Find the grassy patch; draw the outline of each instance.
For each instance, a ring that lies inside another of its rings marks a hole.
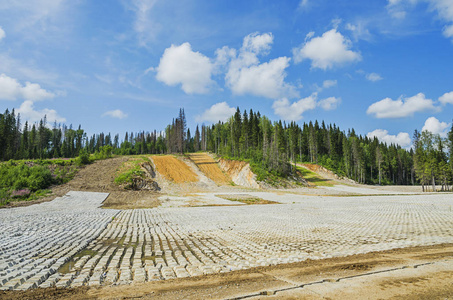
[[[278,202],[266,200],[255,196],[240,194],[228,194],[224,195],[214,195],[217,197],[227,200],[231,201],[235,201],[247,204],[248,205],[270,204],[279,204]]]
[[[300,172],[302,177],[310,183],[316,186],[330,186],[328,187],[334,186],[334,182],[332,180],[323,178],[321,177],[317,174],[305,168],[301,167],[296,167],[298,172]]]
[[[135,157],[130,157],[128,161],[124,162],[121,167],[117,171],[115,177],[114,182],[119,185],[129,185],[133,183],[133,179],[138,177],[145,178],[145,172],[141,168],[141,164],[146,162],[150,163],[149,157],[143,156],[137,156]]]

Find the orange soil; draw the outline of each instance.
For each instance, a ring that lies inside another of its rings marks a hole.
[[[189,155],[189,157],[206,176],[218,184],[227,184],[232,181],[226,174],[222,172],[222,171],[218,165],[214,160],[214,159],[205,153],[194,153]]]
[[[166,179],[176,183],[193,182],[198,182],[198,176],[191,170],[189,166],[180,160],[173,156],[169,155],[164,156],[152,156],[152,159],[158,172]]]

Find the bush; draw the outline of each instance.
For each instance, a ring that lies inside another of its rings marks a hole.
[[[80,165],[85,165],[91,163],[90,159],[90,155],[85,149],[81,149],[83,150],[80,150],[79,155],[77,159],[77,163]]]
[[[53,182],[52,174],[47,167],[37,165],[33,166],[29,166],[23,163],[18,165],[8,163],[0,166],[0,188],[6,189],[19,190],[27,188],[33,191],[41,189],[46,188],[52,184]]]
[[[94,154],[94,158],[97,160],[100,160],[110,158],[112,157],[113,148],[109,145],[107,145],[102,147],[101,147],[99,151]]]

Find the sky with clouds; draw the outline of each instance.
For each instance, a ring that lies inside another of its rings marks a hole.
[[[126,1],[50,0],[8,1],[0,2],[0,110],[15,108],[21,115],[23,121],[36,122],[46,114],[48,122],[81,125],[88,133],[162,130],[184,107],[189,127],[226,120],[237,108],[259,111],[273,120],[304,122],[318,120],[336,124],[344,130],[352,127],[360,134],[409,147],[414,130],[429,130],[444,136],[451,126],[453,117],[453,0],[369,0],[334,1],[320,0],[282,1],[262,0],[238,1],[230,0],[208,1],[138,0]]]

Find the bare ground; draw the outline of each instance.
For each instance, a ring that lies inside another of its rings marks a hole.
[[[160,194],[156,192],[148,191],[137,191],[125,190],[114,183],[115,173],[121,166],[125,162],[130,158],[127,157],[117,157],[109,159],[96,161],[89,165],[83,166],[71,181],[62,185],[51,187],[52,194],[42,199],[32,201],[12,202],[12,206],[16,207],[21,206],[26,206],[53,200],[57,197],[61,197],[70,191],[80,191],[103,192],[110,193],[108,197],[103,204],[104,208],[124,209],[145,208],[150,208],[158,206],[160,202],[158,198]]]
[[[213,158],[206,153],[193,153],[188,156],[204,174],[209,178],[218,184],[230,184],[231,180],[220,168],[218,164]]]
[[[255,299],[453,299],[453,244],[409,248],[378,252],[339,258],[334,258],[267,267],[263,267],[240,271],[180,279],[150,282],[143,284],[94,288],[56,289],[56,288],[9,292],[0,292],[0,299],[164,299],[239,299],[243,297]],[[450,269],[442,269],[443,264],[449,264]]]

